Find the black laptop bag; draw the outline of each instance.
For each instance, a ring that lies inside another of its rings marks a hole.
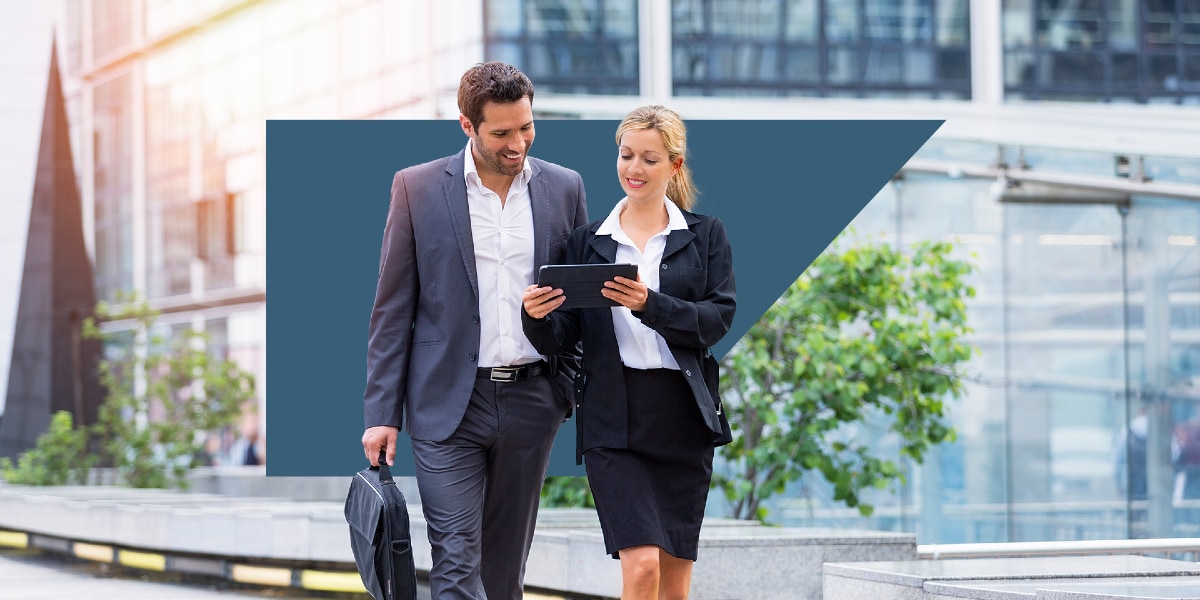
[[[377,600],[414,600],[416,596],[416,579],[410,532],[409,516],[404,496],[397,487],[386,462],[385,452],[381,452],[378,467],[371,467],[357,473],[351,483],[345,506],[345,516],[349,526],[351,545],[359,573],[368,592]]]

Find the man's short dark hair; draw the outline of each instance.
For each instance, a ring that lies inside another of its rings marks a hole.
[[[469,120],[473,127],[477,128],[482,121],[484,107],[488,101],[505,104],[517,101],[526,96],[532,102],[534,94],[533,84],[527,76],[514,66],[496,61],[474,65],[462,76],[458,90],[458,105],[461,113]]]

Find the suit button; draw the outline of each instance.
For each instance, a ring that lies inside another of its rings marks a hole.
[[[479,315],[472,315],[472,321],[475,325],[480,323],[480,319]]]
[[[473,352],[472,352],[468,354],[468,358],[470,362],[475,362],[477,358],[477,354]]]
[[[662,264],[661,266],[661,270],[668,270],[668,265],[666,264]]]
[[[692,376],[692,374],[690,370],[685,370],[685,376],[690,377]]]

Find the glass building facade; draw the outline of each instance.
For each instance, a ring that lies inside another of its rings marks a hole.
[[[972,96],[972,46],[970,2],[947,0],[670,0],[670,27],[653,33],[671,36],[671,83],[676,96],[778,96],[968,99]],[[1193,0],[1004,0],[994,23],[991,15],[978,15],[984,27],[1001,27],[1002,74],[1004,97],[1010,100],[1057,100],[1090,102],[1195,103],[1200,99],[1200,3]],[[485,55],[519,64],[546,90],[577,94],[638,94],[638,9],[636,0],[492,0],[485,3]]]
[[[1191,431],[1200,437],[1200,155],[1162,123],[1174,120],[1184,130],[1200,116],[1188,106],[1200,100],[1200,1],[1008,0],[999,4],[938,0],[489,0],[449,3],[378,0],[215,0],[197,3],[162,0],[62,0],[61,46],[79,175],[100,297],[125,289],[141,290],[162,312],[165,331],[185,324],[208,330],[213,353],[235,357],[259,377],[260,415],[266,419],[265,120],[287,118],[454,118],[457,77],[474,62],[495,59],[516,63],[538,86],[536,109],[546,114],[615,118],[646,97],[676,103],[707,119],[754,115],[769,101],[776,118],[810,118],[809,108],[834,107],[846,114],[870,110],[875,100],[969,113],[1011,108],[1012,122],[937,135],[857,219],[854,231],[903,246],[921,239],[949,239],[976,265],[970,317],[977,354],[970,365],[967,392],[951,409],[959,440],[936,449],[924,465],[906,464],[907,484],[869,496],[878,509],[869,520],[837,505],[817,482],[803,481],[771,505],[771,519],[786,525],[854,526],[917,532],[920,543],[937,543],[1200,535],[1200,447],[1190,450]],[[1094,184],[1082,198],[1021,197],[996,184],[1001,165],[1012,175],[1031,173]],[[1059,100],[1089,111],[1068,119],[1082,135],[1038,141],[1036,114],[1073,115]],[[1129,152],[1110,131],[1145,137],[1153,151]],[[1004,140],[1014,129],[1029,132],[1019,144]]]
[[[882,508],[867,520],[850,510],[831,508],[818,494],[781,500],[777,506],[783,524],[854,526],[915,531],[922,543],[1189,537],[1199,535],[1200,488],[1188,444],[1200,420],[1200,201],[1173,197],[1061,189],[1030,198],[997,192],[997,179],[906,170],[877,196],[850,226],[858,239],[880,239],[903,247],[919,239],[950,240],[976,268],[971,281],[978,294],[968,302],[973,345],[980,351],[968,367],[967,393],[950,408],[959,439],[936,450],[925,465],[906,464],[908,484],[870,499]],[[1019,148],[934,140],[913,159],[985,168],[997,160],[1039,173],[1116,180],[1113,154],[1034,146]],[[1146,156],[1146,174],[1155,181],[1200,184],[1200,161]]]
[[[1200,93],[1200,2],[1185,0],[1007,0],[1004,4],[1004,79],[1008,98],[1125,102],[1195,103]]]
[[[672,5],[672,73],[676,95],[731,96],[770,96],[968,98],[970,94],[968,3],[943,0],[906,1],[761,0],[750,2],[727,2],[719,0],[673,0]]]
[[[64,0],[60,30],[72,139],[85,207],[85,235],[92,243],[98,297],[110,301],[118,291],[137,291],[161,312],[157,333],[169,339],[188,328],[205,331],[211,353],[233,359],[257,377],[258,406],[261,440],[266,428],[265,254],[266,250],[265,129],[268,118],[403,118],[436,116],[435,92],[454,89],[463,64],[478,61],[480,34],[461,27],[449,8],[379,0],[328,2],[324,0],[178,2],[170,0]],[[216,432],[227,447],[234,432]],[[476,2],[470,7],[480,21],[483,8]],[[438,70],[439,60],[455,66]]]

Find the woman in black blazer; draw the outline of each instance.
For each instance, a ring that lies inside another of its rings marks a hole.
[[[561,289],[530,286],[524,296],[523,330],[540,353],[553,356],[582,342],[582,366],[576,378],[578,443],[597,505],[607,552],[621,560],[624,599],[686,598],[710,481],[714,448],[731,440],[717,392],[717,363],[708,349],[726,334],[736,309],[731,252],[723,225],[718,218],[688,213],[696,194],[686,162],[686,129],[678,114],[661,106],[645,106],[628,114],[617,129],[617,173],[626,195],[607,217],[575,229],[567,240],[566,263],[632,263],[638,266],[637,281],[620,277],[605,283],[604,296],[618,304],[614,307],[559,309],[565,299]]]

